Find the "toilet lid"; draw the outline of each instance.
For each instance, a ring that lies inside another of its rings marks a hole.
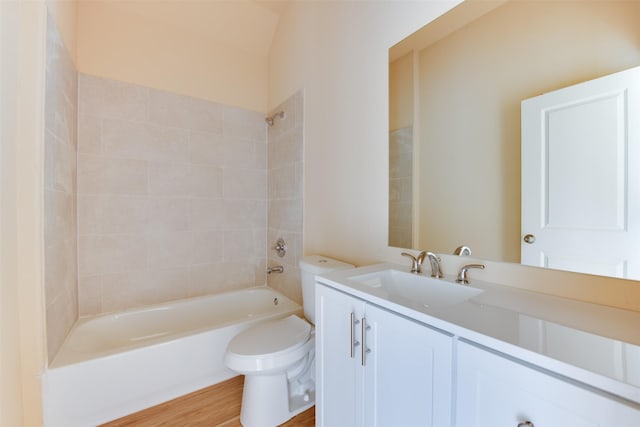
[[[231,340],[228,347],[228,351],[240,356],[257,356],[271,354],[281,352],[302,344],[307,340],[311,331],[311,325],[296,315],[292,315],[286,318],[261,324],[250,328],[239,334]]]

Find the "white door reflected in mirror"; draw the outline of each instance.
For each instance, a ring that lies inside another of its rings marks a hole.
[[[522,230],[521,259],[523,264],[630,279],[640,279],[640,183],[637,166],[640,162],[640,127],[636,120],[631,119],[640,115],[640,66],[522,101]]]

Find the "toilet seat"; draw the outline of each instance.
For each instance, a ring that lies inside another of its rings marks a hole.
[[[309,350],[309,345],[313,346],[312,329],[309,323],[297,316],[292,315],[286,318],[264,323],[250,328],[239,334],[230,341],[225,357],[225,363],[227,367],[240,373],[257,373],[261,372],[268,373],[274,370],[280,370],[300,360]]]

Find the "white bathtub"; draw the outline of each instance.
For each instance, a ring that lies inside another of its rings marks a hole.
[[[270,288],[261,287],[180,301],[119,313],[81,318],[73,328],[55,359],[43,377],[43,398],[45,426],[54,427],[94,426],[123,416],[233,377],[234,373],[224,367],[223,358],[228,342],[239,332],[258,322],[287,316],[291,314],[302,315],[302,307]]]

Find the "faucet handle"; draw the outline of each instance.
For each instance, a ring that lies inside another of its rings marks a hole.
[[[401,254],[402,256],[406,256],[410,258],[412,262],[411,272],[414,273],[420,273],[420,264],[423,258],[424,258],[423,256],[421,260],[419,254],[417,259],[416,257],[415,257],[411,254],[406,252],[402,252]]]
[[[482,264],[468,264],[461,267],[456,280],[457,283],[465,284],[469,284],[468,276],[467,273],[469,269],[484,269],[486,265]]]

